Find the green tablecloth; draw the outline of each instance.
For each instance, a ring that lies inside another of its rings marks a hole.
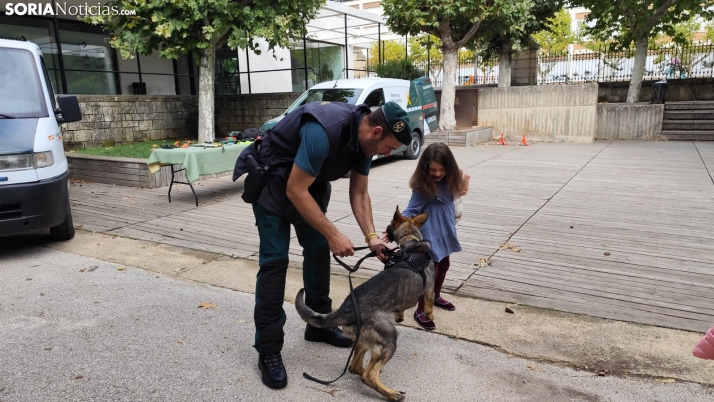
[[[219,147],[208,148],[193,146],[186,148],[182,148],[166,149],[158,148],[153,151],[150,156],[147,163],[148,169],[151,173],[157,173],[161,166],[172,165],[182,165],[185,169],[185,175],[189,183],[197,181],[201,175],[217,174],[233,170],[237,159],[242,151],[251,142],[246,142],[233,145],[226,145]]]

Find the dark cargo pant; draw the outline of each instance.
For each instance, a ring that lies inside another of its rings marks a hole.
[[[254,319],[256,327],[255,342],[254,346],[261,356],[279,353],[283,347],[284,335],[283,329],[286,319],[285,313],[282,307],[285,293],[286,275],[288,264],[288,254],[290,242],[290,223],[267,210],[258,203],[253,203],[253,209],[260,238],[259,255],[259,270],[256,283]],[[330,251],[326,238],[307,223],[294,225],[298,240],[303,249],[303,279],[307,306],[319,313],[329,313],[332,309],[329,295],[330,277]]]

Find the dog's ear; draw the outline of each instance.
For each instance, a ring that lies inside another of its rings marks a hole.
[[[412,223],[418,228],[421,228],[428,218],[429,213],[425,213],[417,216],[412,219]]]
[[[398,206],[396,207],[396,211],[393,217],[393,223],[398,223],[396,224],[403,222],[404,220],[403,216],[402,216]]]

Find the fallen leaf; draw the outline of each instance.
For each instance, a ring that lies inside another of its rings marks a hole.
[[[663,383],[674,383],[675,381],[674,379],[668,378],[666,379],[655,379],[656,382]]]
[[[534,371],[538,371],[535,367],[531,366],[528,366],[526,367]]]
[[[86,268],[83,268],[78,271],[80,272],[85,272],[86,270]]]
[[[124,267],[120,267],[116,269],[119,271],[124,271],[127,269]]]
[[[604,254],[605,256],[609,256],[612,255],[608,252],[605,252]]]
[[[205,310],[210,309],[215,309],[217,306],[217,304],[213,303],[205,302],[201,302],[203,303],[199,304],[198,308],[201,308]]]
[[[491,265],[491,261],[488,259],[483,258],[479,258],[479,263],[474,265],[478,265],[480,267],[486,267]]]
[[[512,314],[514,314],[514,312],[510,307],[506,307],[505,310],[505,312]]]
[[[78,375],[73,378],[75,379],[80,379],[84,378],[82,375]]]
[[[244,320],[240,319],[242,320],[237,320],[236,324],[237,322],[237,324],[241,324],[246,322],[246,320]]]
[[[507,358],[509,358],[509,359],[513,358],[513,354],[509,353],[508,355],[507,353]]]
[[[520,252],[522,249],[520,247],[507,243],[503,243],[502,245],[501,243],[500,249],[510,249],[515,252]]]
[[[413,356],[417,356],[418,355],[415,351],[413,354]]]
[[[30,281],[33,279],[31,278],[26,278],[26,281]]]
[[[178,340],[177,343],[183,345],[184,345],[184,342],[182,340]]]

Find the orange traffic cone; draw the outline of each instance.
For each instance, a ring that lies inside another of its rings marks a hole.
[[[531,145],[527,142],[526,138],[526,134],[524,133],[523,133],[521,142],[517,145],[522,146],[527,146]]]
[[[501,131],[501,136],[496,145],[508,145],[505,141],[504,137],[504,133],[502,132]]]

